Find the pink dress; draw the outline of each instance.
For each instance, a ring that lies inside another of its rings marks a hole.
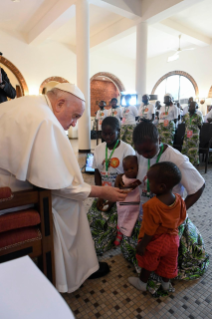
[[[122,234],[126,236],[130,237],[134,228],[136,222],[138,218],[139,213],[140,197],[139,186],[132,191],[128,194],[124,202],[118,202],[117,204],[118,220],[118,227],[119,227]],[[123,181],[126,186],[131,184],[132,183],[138,179],[132,179],[128,178],[124,175],[123,174],[122,179]]]

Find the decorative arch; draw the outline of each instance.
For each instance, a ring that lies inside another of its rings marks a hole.
[[[212,98],[212,85],[211,87],[208,94],[208,98]]]
[[[180,75],[185,77],[189,80],[190,80],[194,87],[196,96],[199,96],[199,90],[196,82],[193,77],[189,74],[183,71],[173,71],[171,72],[170,72],[161,77],[156,83],[152,90],[151,94],[154,94],[157,88],[162,81],[168,77],[175,75]]]
[[[105,72],[100,72],[98,73],[97,73],[91,77],[90,81],[97,80],[98,80],[99,77],[103,77],[107,78],[113,82],[117,87],[120,92],[124,92],[125,90],[125,88],[123,84],[120,79],[111,73]]]
[[[65,79],[61,77],[55,76],[51,76],[53,77],[50,77],[44,80],[40,86],[39,91],[40,94],[42,94],[43,89],[46,85],[47,83],[51,82],[55,81],[54,82],[64,83],[68,83],[70,82]]]
[[[1,59],[1,63],[4,65],[15,75],[19,82],[23,93],[23,95],[27,95],[29,92],[27,84],[22,74],[15,65],[4,57],[2,55]]]

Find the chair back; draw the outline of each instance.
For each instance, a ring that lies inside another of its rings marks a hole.
[[[207,123],[203,123],[202,127],[200,131],[200,141],[199,148],[202,149],[207,149],[209,145],[209,142],[212,137],[212,124]]]

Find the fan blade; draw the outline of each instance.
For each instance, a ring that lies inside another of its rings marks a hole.
[[[179,59],[179,55],[178,54],[174,54],[173,56],[168,57],[167,62],[171,62],[176,60]]]

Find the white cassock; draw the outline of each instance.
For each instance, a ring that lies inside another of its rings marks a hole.
[[[52,190],[52,199],[54,230],[54,242],[56,274],[56,287],[61,292],[72,292],[79,288],[84,281],[93,273],[98,270],[99,266],[95,251],[93,242],[85,209],[82,201],[87,198],[91,190],[91,186],[84,183],[75,154],[62,126],[54,115],[52,109],[50,102],[47,96],[27,96],[1,104],[0,113],[0,186],[10,186],[13,191],[23,190],[30,188],[34,185],[43,188]]]

